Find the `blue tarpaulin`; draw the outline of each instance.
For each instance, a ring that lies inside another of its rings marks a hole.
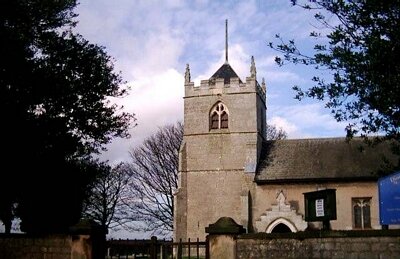
[[[379,203],[380,225],[387,225],[400,224],[400,171],[392,174],[385,177],[383,177],[378,180],[379,198]]]

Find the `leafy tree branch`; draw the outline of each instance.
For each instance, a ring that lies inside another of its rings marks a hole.
[[[323,38],[319,32],[311,32],[310,36],[315,39],[326,39],[325,43],[314,45],[314,55],[305,55],[298,48],[294,40],[285,41],[277,34],[278,43],[269,43],[270,47],[284,55],[276,57],[276,63],[281,66],[288,63],[312,66],[318,70],[330,71],[322,76],[311,77],[314,85],[305,90],[298,86],[293,86],[297,99],[312,98],[324,101],[327,107],[337,121],[348,121],[349,123],[346,128],[347,136],[352,137],[358,134],[365,136],[381,134],[387,138],[399,140],[400,104],[400,66],[398,61],[400,56],[400,1],[322,1],[292,1],[293,5],[309,10],[316,11],[315,18],[329,33]]]

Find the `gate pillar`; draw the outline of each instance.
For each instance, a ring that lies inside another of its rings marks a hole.
[[[222,217],[215,222],[217,223],[211,224],[205,228],[206,233],[208,233],[209,251],[209,259],[236,259],[236,236],[240,234],[245,233],[245,229],[240,225],[235,222],[232,218],[228,217]]]

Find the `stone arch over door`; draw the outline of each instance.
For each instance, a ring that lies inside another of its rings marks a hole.
[[[291,232],[295,232],[299,231],[297,229],[291,222],[284,218],[279,218],[274,221],[267,227],[265,232],[268,233],[272,233],[272,232],[278,225],[282,224],[286,226],[290,229]]]
[[[278,194],[276,199],[277,203],[271,205],[271,209],[268,210],[261,215],[259,220],[255,221],[256,230],[259,232],[264,232],[271,233],[276,226],[282,224],[288,227],[292,232],[303,231],[307,228],[308,225],[306,221],[304,221],[303,216],[298,214],[296,210],[291,208],[290,204],[286,204],[286,198],[282,190]]]

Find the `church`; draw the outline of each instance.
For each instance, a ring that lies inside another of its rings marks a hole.
[[[381,229],[379,218],[379,202],[377,181],[380,174],[391,172],[390,164],[396,164],[399,159],[390,152],[389,144],[382,143],[372,148],[364,144],[362,139],[355,138],[348,143],[345,138],[293,139],[266,141],[266,85],[263,78],[260,84],[257,80],[256,66],[253,56],[249,65],[249,75],[243,82],[229,64],[226,41],[226,62],[209,78],[201,81],[200,86],[195,86],[191,79],[189,64],[186,68],[184,88],[184,135],[179,154],[179,185],[174,197],[174,239],[205,239],[205,228],[222,217],[230,217],[245,228],[248,233],[294,232],[320,230],[323,226],[322,222],[309,222],[305,220],[306,209],[303,194],[321,190],[335,190],[336,200],[336,220],[330,221],[330,230]]]

